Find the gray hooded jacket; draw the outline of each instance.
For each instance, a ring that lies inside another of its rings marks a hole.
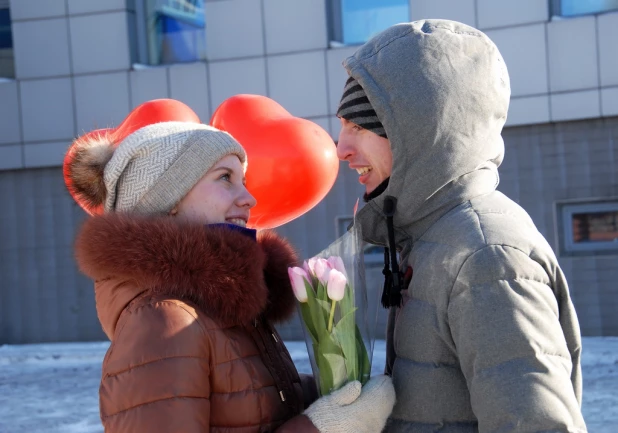
[[[566,282],[552,250],[524,210],[496,189],[504,148],[501,131],[507,116],[510,93],[508,72],[497,48],[481,31],[452,21],[430,20],[396,25],[373,38],[343,63],[346,69],[363,87],[387,133],[393,153],[393,169],[387,190],[358,211],[357,218],[367,242],[387,246],[387,227],[383,209],[385,196],[395,196],[398,202],[394,221],[397,247],[401,254],[402,268],[413,267],[413,276],[404,296],[404,306],[392,312],[386,343],[394,355],[386,369],[391,370],[398,399],[386,430],[391,432],[586,432],[581,412],[580,331]]]

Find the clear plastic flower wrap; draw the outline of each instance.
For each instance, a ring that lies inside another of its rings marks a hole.
[[[313,372],[320,396],[328,394],[350,381],[358,380],[364,385],[370,377],[379,301],[369,299],[366,284],[362,237],[359,229],[355,224],[348,232],[314,257],[304,262],[303,267],[289,268],[289,274],[297,300],[306,343]]]

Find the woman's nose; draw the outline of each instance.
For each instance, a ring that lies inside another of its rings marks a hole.
[[[257,203],[257,201],[253,196],[247,189],[247,188],[243,186],[243,189],[237,202],[240,208],[241,207],[247,207],[250,209],[254,207]]]

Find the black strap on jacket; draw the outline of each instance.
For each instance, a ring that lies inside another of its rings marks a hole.
[[[397,200],[395,197],[387,196],[384,203],[384,212],[387,222],[389,248],[385,248],[384,258],[385,266],[383,270],[383,274],[385,278],[381,302],[384,308],[389,308],[393,306],[401,306],[402,299],[401,294],[403,280],[403,276],[400,271],[397,261],[397,254],[395,242],[394,227],[393,218],[396,210]]]

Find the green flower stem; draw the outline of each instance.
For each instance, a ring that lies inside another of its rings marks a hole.
[[[336,302],[338,301],[333,300],[332,303],[329,320],[328,325],[328,332],[330,333],[332,330],[334,318]]]

